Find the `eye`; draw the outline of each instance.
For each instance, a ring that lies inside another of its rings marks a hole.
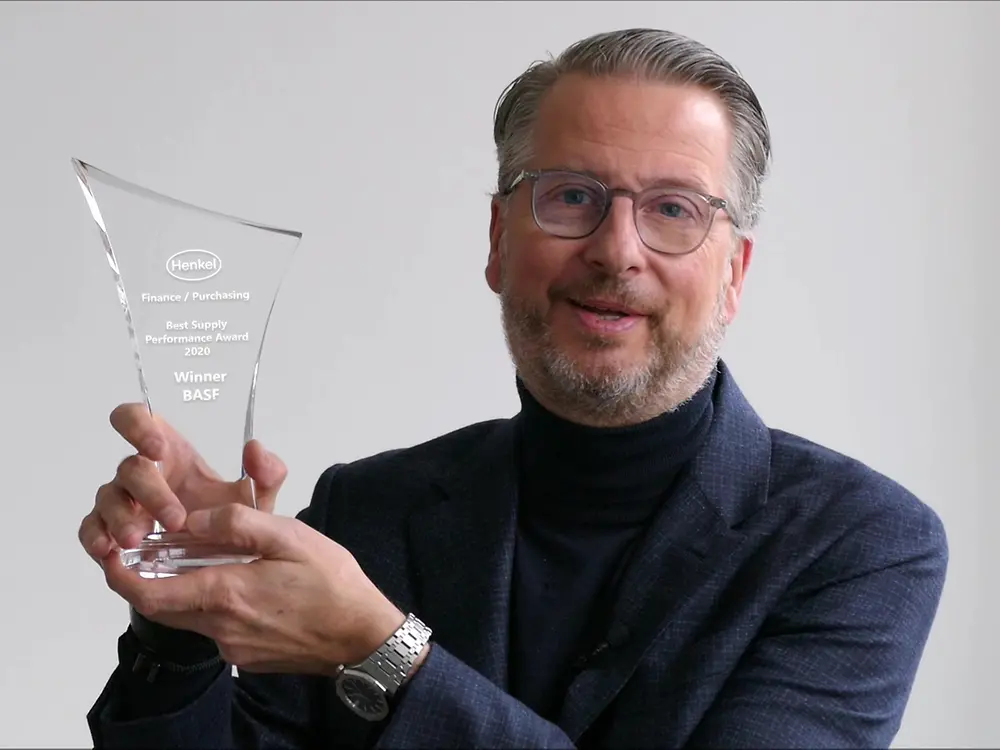
[[[670,218],[683,218],[688,215],[683,206],[675,202],[663,202],[659,204],[659,209],[662,214]]]
[[[558,194],[558,198],[567,204],[575,206],[581,205],[585,205],[588,201],[592,201],[592,195],[583,189],[578,188],[566,187]]]
[[[662,193],[650,196],[644,207],[644,212],[652,218],[667,221],[697,221],[703,218],[696,203],[689,197],[680,193]]]
[[[578,175],[570,175],[557,173],[544,175],[538,181],[536,193],[536,204],[548,210],[559,210],[563,211],[585,209],[589,211],[600,209],[603,204],[603,194],[599,185],[590,183],[587,179]]]
[[[540,194],[540,203],[556,206],[574,208],[595,206],[600,204],[600,197],[595,189],[589,187],[569,184],[562,184],[549,187]]]

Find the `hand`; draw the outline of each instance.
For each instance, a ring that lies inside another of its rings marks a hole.
[[[244,671],[334,675],[339,665],[357,663],[372,653],[403,623],[405,617],[366,576],[348,550],[297,519],[277,517],[239,504],[189,513],[187,529],[195,537],[260,556],[254,562],[205,568],[167,579],[144,579],[123,568],[117,554],[103,561],[109,586],[145,617],[170,627],[197,632],[215,641],[224,660]]]
[[[226,482],[208,466],[189,443],[164,421],[150,415],[143,403],[122,404],[111,412],[110,419],[113,428],[138,451],[120,463],[113,479],[98,489],[93,510],[82,520],[78,534],[79,541],[90,556],[99,562],[119,549],[134,547],[151,530],[154,517],[168,532],[184,529],[189,510],[238,503],[248,505],[251,500],[249,481]],[[271,513],[278,492],[288,471],[280,459],[267,451],[256,441],[251,441],[244,447],[243,462],[247,474],[254,480],[258,508]],[[154,464],[160,461],[160,471]]]

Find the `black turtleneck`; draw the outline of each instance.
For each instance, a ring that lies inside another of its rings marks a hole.
[[[700,446],[712,419],[713,375],[695,397],[678,409],[637,425],[609,428],[583,426],[559,418],[540,405],[518,379],[517,386],[522,406],[518,453],[520,471],[517,543],[511,604],[510,693],[543,717],[555,720],[576,668],[574,664],[594,650],[607,634],[616,581],[653,514],[667,500],[677,474]]]

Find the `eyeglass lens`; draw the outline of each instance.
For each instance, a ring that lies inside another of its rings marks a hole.
[[[672,188],[652,188],[635,196],[634,214],[639,235],[646,244],[660,252],[676,254],[689,252],[700,244],[706,236],[714,211],[701,196],[682,189]],[[542,230],[559,237],[570,239],[581,238],[593,232],[604,218],[610,195],[601,183],[586,176],[567,173],[543,173],[536,180],[533,192],[533,207],[536,220]]]

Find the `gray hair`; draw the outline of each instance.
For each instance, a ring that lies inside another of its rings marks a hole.
[[[559,78],[572,72],[593,76],[634,75],[661,82],[696,86],[715,93],[727,108],[733,135],[727,198],[740,234],[747,233],[757,225],[762,210],[761,186],[768,173],[771,151],[770,133],[762,108],[753,90],[732,64],[699,42],[670,31],[648,29],[630,29],[593,35],[572,45],[555,59],[534,63],[505,89],[498,100],[494,116],[494,135],[499,169],[497,191],[502,194],[530,157],[533,125],[541,98]]]

